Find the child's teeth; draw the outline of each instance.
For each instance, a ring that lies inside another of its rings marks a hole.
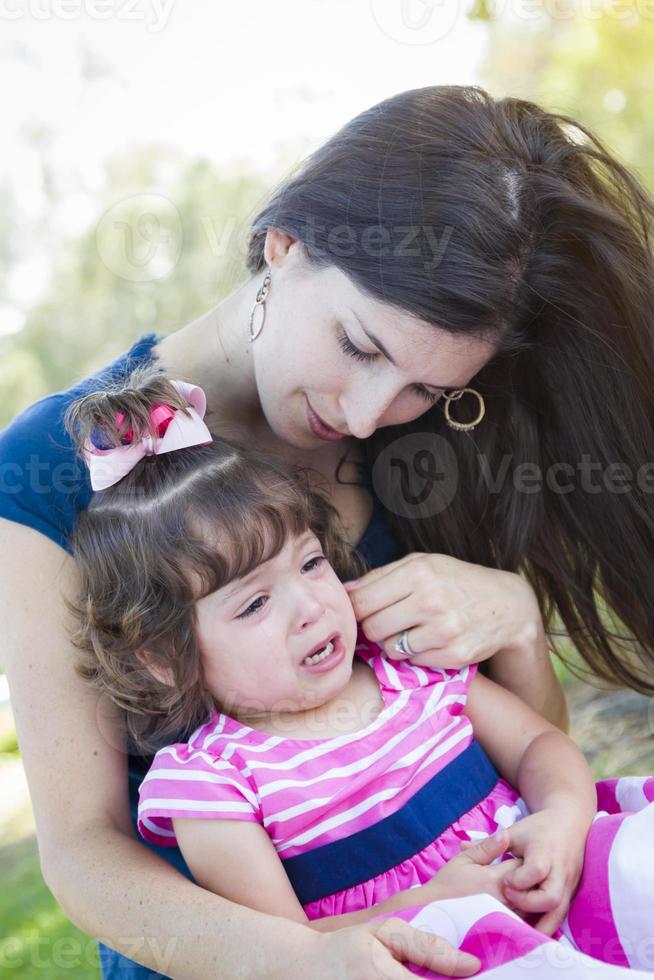
[[[306,657],[303,662],[310,665],[315,664],[323,660],[332,653],[334,649],[334,645],[332,641],[330,641],[323,650],[309,657]]]

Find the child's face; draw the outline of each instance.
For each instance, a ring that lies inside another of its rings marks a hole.
[[[248,576],[234,581],[196,602],[197,632],[207,686],[225,712],[245,722],[285,713],[308,710],[326,703],[344,689],[350,679],[357,631],[355,615],[347,592],[323,554],[319,541],[311,530],[298,537],[291,537],[277,556],[260,565]],[[334,651],[322,662],[310,667],[303,662],[305,657],[336,634]]]

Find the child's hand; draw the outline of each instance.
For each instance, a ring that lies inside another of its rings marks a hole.
[[[421,899],[432,900],[465,896],[483,893],[489,894],[505,905],[509,904],[503,892],[502,886],[506,875],[516,871],[522,866],[522,860],[518,858],[507,859],[496,864],[491,864],[506,852],[509,846],[509,834],[502,829],[492,837],[486,838],[478,842],[465,843],[460,854],[450,860],[422,889]]]
[[[585,840],[588,828],[582,826],[577,816],[563,810],[545,809],[516,822],[508,831],[511,852],[523,859],[522,866],[510,872],[502,884],[508,904],[525,913],[543,913],[533,927],[548,935],[552,935],[563,921],[582,872]]]

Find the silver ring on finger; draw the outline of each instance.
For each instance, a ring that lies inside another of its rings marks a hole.
[[[408,638],[409,629],[403,631],[399,639],[394,646],[395,651],[406,656],[414,656],[416,652],[411,649]]]

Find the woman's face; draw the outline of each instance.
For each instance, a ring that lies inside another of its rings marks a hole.
[[[325,444],[309,425],[310,408],[329,426],[344,435],[365,439],[378,428],[409,422],[421,416],[445,391],[465,387],[495,352],[491,343],[463,336],[457,337],[363,294],[335,265],[316,271],[307,264],[300,244],[282,233],[269,231],[265,255],[271,269],[272,281],[266,304],[265,326],[252,346],[257,388],[267,422],[278,438],[301,449],[317,448]]]
[[[196,630],[207,687],[226,713],[255,725],[256,720],[312,709],[325,704],[342,692],[350,680],[357,633],[355,614],[348,594],[324,555],[319,540],[310,530],[296,537],[290,536],[280,554],[258,566],[250,575],[235,580],[196,602]],[[307,664],[304,659],[333,636],[333,652],[318,663]]]

